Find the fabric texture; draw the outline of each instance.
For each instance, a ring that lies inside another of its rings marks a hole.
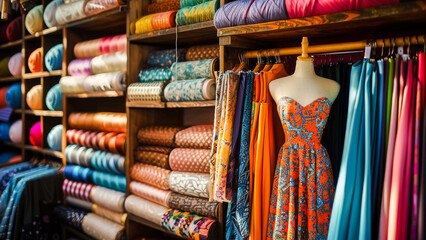
[[[114,191],[114,190],[98,186],[95,186],[91,189],[90,194],[90,199],[95,203],[100,206],[104,207],[111,210],[115,212],[123,213],[124,211],[124,202],[126,198],[124,193],[122,192]]]
[[[183,148],[204,148],[208,149],[211,148],[213,136],[213,125],[195,125],[197,126],[192,126],[182,130],[177,133],[176,132],[175,140],[176,146]]]
[[[158,30],[175,27],[176,26],[175,22],[175,18],[177,13],[177,10],[173,11],[170,11],[158,13],[154,15],[151,21],[151,23],[153,30]]]
[[[209,198],[209,174],[195,173],[188,173],[182,172],[172,171],[169,175],[167,180],[169,188],[173,191],[182,194],[190,196],[205,198]]]
[[[217,68],[217,59],[205,59],[203,60],[194,61],[180,62],[174,63],[171,67],[173,74],[173,80],[181,80],[196,79],[205,78],[210,79],[214,78],[214,72]]]
[[[92,190],[94,186],[90,184],[83,183],[72,181],[65,179],[62,186],[63,193],[68,196],[69,196],[80,199],[80,200],[91,201],[90,196],[91,190]]]
[[[29,90],[26,97],[27,104],[31,109],[36,110],[42,110],[43,108],[43,101],[42,97],[43,94],[42,85],[36,85]]]
[[[127,53],[125,52],[117,52],[115,53],[107,54],[94,57],[91,61],[90,64],[91,73],[96,74],[104,73],[121,71],[125,72],[127,69]]]
[[[22,96],[21,83],[14,83],[8,88],[6,94],[5,99],[8,106],[14,109],[18,109],[21,108],[22,104]]]
[[[72,3],[59,5],[56,9],[55,16],[58,25],[63,25],[67,23],[81,19],[87,16],[85,15],[84,10],[84,5],[85,1],[84,0],[80,0]]]
[[[185,57],[186,49],[179,49],[178,48],[177,53],[175,49],[165,49],[167,50],[162,50],[150,51],[148,54],[147,61],[148,65],[152,67],[163,68],[167,68],[171,67],[173,63],[174,63],[177,58],[178,62],[186,60],[185,59]]]
[[[193,213],[198,215],[210,217],[217,218],[218,214],[218,210],[219,204],[218,202],[209,202],[208,200],[194,197],[187,196],[180,194],[176,193],[172,193],[168,201],[168,206],[171,208],[181,210],[181,211]]]
[[[186,53],[185,57],[187,61],[194,61],[206,59],[211,59],[218,58],[219,56],[219,46],[217,45],[203,45],[201,46],[196,46],[190,47]]]
[[[168,11],[179,10],[180,8],[180,0],[169,0],[169,1],[161,3],[152,3],[147,6],[145,14],[150,14],[164,12]]]
[[[163,190],[146,184],[135,181],[130,182],[130,192],[140,197],[150,201],[161,205],[167,207],[169,207],[170,195],[171,197],[172,192]]]
[[[88,76],[92,74],[90,67],[92,58],[85,58],[81,59],[76,59],[71,61],[68,65],[68,73],[72,76]]]
[[[166,86],[164,90],[164,94],[165,100],[170,102],[189,101],[201,101],[214,99],[215,87],[216,87],[214,79],[192,79],[194,80],[173,81]]]
[[[58,83],[51,88],[49,90],[46,95],[46,96],[45,105],[46,103],[47,108],[53,111],[61,111],[62,109],[62,92]]]
[[[35,49],[30,55],[28,59],[28,64],[29,70],[33,73],[37,72],[41,72],[43,68],[43,62],[42,53],[42,49],[40,48]]]
[[[23,120],[19,119],[12,124],[9,129],[9,137],[13,143],[20,144],[22,143],[22,121]]]
[[[43,6],[41,5],[37,5],[37,6],[33,8],[27,13],[25,21],[25,26],[27,30],[30,34],[34,34],[35,33],[43,30]]]
[[[167,212],[167,208],[158,204],[136,196],[135,195],[131,195],[126,199],[125,203],[125,207],[126,211],[153,223],[159,226],[161,225],[162,218],[163,214]]]
[[[155,166],[139,163],[137,163],[131,167],[130,176],[133,179],[141,182],[164,190],[168,190],[169,188],[168,181],[168,177],[171,173],[171,171],[166,169]]]
[[[50,28],[55,26],[58,24],[56,20],[56,15],[55,17],[56,10],[59,5],[63,4],[63,0],[53,0],[48,4],[44,10],[43,17],[45,23],[48,28]]]
[[[127,97],[129,102],[159,102],[163,101],[164,95],[163,96],[164,87],[166,86],[167,82],[168,81],[155,81],[151,82],[135,83],[130,84],[127,90]]]
[[[169,155],[172,150],[171,149],[166,147],[144,146],[139,146],[135,151],[135,156],[136,160],[146,164],[154,165],[160,167],[167,169],[170,169],[169,164]]]
[[[84,218],[82,224],[82,228],[85,233],[96,239],[100,239],[111,240],[120,239],[124,232],[124,226],[113,222],[96,214],[92,213],[88,213]]]
[[[9,60],[10,62],[10,57],[6,57],[0,60],[0,76],[9,76],[12,74],[9,71],[8,66]]]
[[[92,212],[113,222],[122,225],[124,225],[125,222],[127,217],[127,213],[120,213],[112,211],[107,208],[105,208],[96,204],[93,204],[92,207]]]
[[[42,145],[42,130],[41,123],[40,121],[36,123],[31,127],[29,135],[29,139],[32,145],[36,146],[37,147],[41,147]]]
[[[139,80],[142,82],[147,82],[162,81],[166,81],[170,80],[172,75],[172,71],[170,69],[166,68],[155,68],[153,69],[141,70],[139,74]]]
[[[177,26],[180,26],[192,24],[196,23],[209,21],[213,20],[218,6],[218,2],[215,0],[211,0],[213,1],[208,1],[198,5],[186,7],[179,10],[176,17],[176,22]]]
[[[8,24],[6,32],[8,40],[11,42],[16,41],[22,38],[22,16],[18,16]]]
[[[76,76],[64,76],[63,78],[62,76],[59,82],[60,88],[63,93],[82,93],[85,91],[83,85],[84,77]]]
[[[82,229],[82,223],[87,214],[87,212],[72,208],[64,206],[56,206],[54,209],[53,213],[56,218],[63,223],[67,225],[69,225],[77,229],[83,230]]]
[[[109,73],[104,73],[88,76],[83,80],[83,87],[85,92],[93,92],[114,91],[124,91],[126,88],[126,82],[125,73],[123,72],[107,72]]]
[[[56,70],[60,70],[62,69],[63,55],[63,44],[58,44],[49,49],[49,50],[45,55],[45,59],[44,61],[46,68],[49,72]]]
[[[141,144],[146,145],[163,146],[168,147],[172,147],[176,144],[174,142],[176,133],[180,131],[182,129],[179,127],[156,126],[150,126],[139,129],[137,136],[138,142]]]
[[[9,72],[15,77],[19,77],[21,76],[22,68],[22,56],[21,52],[19,52],[15,54],[9,59],[8,66]]]
[[[103,112],[99,112],[95,113],[71,113],[68,119],[69,124],[70,128],[99,131],[105,131],[110,132],[108,131],[121,132],[126,132],[127,118],[125,113]]]
[[[60,125],[57,125],[51,129],[47,137],[47,142],[49,146],[52,150],[59,151],[63,150],[62,149],[62,135],[63,127],[60,123]]]
[[[180,148],[176,148],[171,151],[169,159],[170,168],[174,171],[188,172],[203,173],[210,173],[210,167],[209,163],[210,157],[210,150],[206,149],[202,149]]]
[[[98,14],[111,9],[115,8],[119,6],[119,4],[118,0],[89,0],[84,3],[84,13],[88,16],[90,16]]]

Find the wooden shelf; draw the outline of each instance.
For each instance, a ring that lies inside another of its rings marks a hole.
[[[19,81],[22,79],[19,77],[10,76],[8,77],[0,77],[0,82],[8,82],[15,81]]]
[[[22,109],[15,109],[14,108],[13,113],[18,114],[22,114],[23,110],[22,112]]]
[[[126,102],[126,106],[129,108],[165,108],[166,105],[165,102]]]
[[[54,70],[56,71],[48,72],[43,72],[29,73],[25,73],[24,75],[24,79],[29,79],[45,77],[56,76],[62,76],[62,70]]]
[[[56,151],[49,149],[45,148],[41,148],[30,145],[25,145],[25,149],[38,152],[44,154],[52,156],[59,158],[63,158],[63,156],[62,152]]]
[[[10,147],[17,148],[22,148],[23,146],[23,144],[18,144],[11,142],[4,142],[3,140],[2,144]]]
[[[63,95],[69,98],[91,98],[114,97],[119,97],[124,96],[124,92],[122,91],[106,91],[104,92],[83,93],[69,94],[65,94]]]
[[[62,229],[69,232],[73,234],[80,239],[85,240],[93,240],[95,239],[91,237],[84,233],[83,231],[79,230],[76,229],[70,226],[63,224],[61,224]]]
[[[120,30],[121,33],[125,29],[126,19],[126,6],[119,6],[119,7],[112,9],[96,15],[87,17],[83,19],[68,23],[63,27],[75,29],[81,31],[90,32],[104,32],[111,33],[108,35],[113,35],[112,31]]]
[[[26,114],[39,116],[56,117],[63,117],[63,111],[59,111],[41,110],[24,110],[25,115]]]
[[[63,28],[63,26],[55,26],[47,29],[45,29],[40,32],[36,32],[34,35],[37,37],[43,35],[53,34],[57,34],[57,35],[61,34],[60,30],[64,29]]]
[[[20,48],[22,43],[22,39],[15,41],[6,43],[1,45],[0,44],[0,49],[15,48]]]
[[[166,105],[167,108],[186,108],[205,107],[214,107],[215,105],[215,100],[210,100],[212,101],[197,101],[179,102],[167,102]]]
[[[179,239],[180,238],[179,236],[167,231],[167,230],[162,227],[144,219],[130,213],[126,213],[128,214],[127,221],[131,221],[136,222],[138,223],[165,233],[167,236],[172,237],[175,239]],[[186,239],[185,237],[184,239]]]
[[[194,44],[194,41],[196,38],[196,42],[203,43],[213,41],[217,42],[217,31],[214,25],[213,21],[203,22],[194,24],[186,25],[175,28],[164,29],[152,32],[129,36],[128,38],[130,42],[135,43],[163,44],[175,44],[176,38],[176,32],[177,30],[179,44],[185,44],[190,43]]]

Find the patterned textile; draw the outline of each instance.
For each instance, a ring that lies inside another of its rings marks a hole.
[[[213,125],[197,125],[195,126],[189,127],[178,132],[175,137],[175,142],[176,146],[184,148],[206,148],[210,149],[212,144],[213,132]]]
[[[134,195],[131,195],[126,199],[125,204],[125,208],[127,212],[133,214],[137,216],[145,219],[159,226],[161,225],[163,215],[167,212],[167,208],[158,204],[152,202]]]
[[[147,60],[148,65],[152,67],[156,67],[167,68],[171,67],[172,65],[176,60],[176,50],[174,49],[169,49],[165,50],[161,50],[153,51],[149,52]],[[178,62],[184,61],[185,57],[186,49],[178,49],[177,52],[177,58]]]
[[[77,229],[82,230],[82,224],[83,220],[88,213],[87,212],[72,208],[60,205],[55,207],[53,211],[53,215],[63,223],[67,225],[69,225]]]
[[[179,10],[180,8],[180,0],[172,0],[162,3],[153,3],[148,5],[146,9],[146,13],[144,14],[150,14],[163,12],[175,10]]]
[[[202,46],[196,46],[190,47],[186,53],[186,60],[189,61],[194,61],[198,60],[209,59],[218,58],[219,56],[219,46],[217,45],[204,45]]]
[[[180,3],[180,7],[182,8],[192,6],[198,5],[206,2],[210,0],[181,0]]]
[[[14,165],[0,169],[0,196],[2,193],[8,185],[9,182],[12,177],[17,173],[23,171],[25,171],[34,167],[34,165],[26,162],[27,163],[22,163],[15,165]]]
[[[118,0],[87,0],[89,1],[85,1],[84,7],[84,11],[87,16],[91,16],[115,8],[119,6],[119,4]]]
[[[80,0],[69,4],[62,4],[57,7],[55,15],[57,23],[60,25],[64,25],[64,24],[84,18],[86,16],[83,10],[85,1],[84,0]]]
[[[210,155],[210,150],[206,149],[202,149],[180,148],[176,148],[171,151],[169,158],[169,162],[170,168],[174,171],[188,172],[203,173],[209,173],[210,171],[209,167],[210,167],[209,163]]]
[[[93,187],[93,185],[89,184],[71,181],[67,179],[65,179],[62,187],[64,194],[72,197],[77,198],[82,200],[91,201],[90,197],[90,193]]]
[[[150,126],[139,129],[137,136],[138,141],[140,144],[147,145],[153,145],[171,147],[175,146],[174,141],[176,133],[180,131],[181,129],[182,128],[178,127],[156,126]]]
[[[121,34],[123,35],[118,35],[114,36],[101,38],[77,43],[74,48],[74,55],[78,58],[92,58],[102,54],[109,54],[117,52],[125,52],[127,48],[127,38],[126,34]]]
[[[90,64],[91,73],[96,74],[114,72],[125,72],[127,69],[127,52],[114,52],[116,53],[107,54],[94,57],[91,61]]]
[[[181,212],[177,210],[171,209],[163,215],[161,223],[164,228],[170,232],[182,237],[189,239],[200,240],[217,239],[217,225],[216,220],[206,217],[199,216],[188,212]]]
[[[84,219],[83,218],[82,227],[84,232],[95,239],[109,239],[113,240],[122,238],[124,233],[124,226],[111,221],[96,214],[92,213],[88,213]]]
[[[169,187],[172,191],[186,195],[197,197],[208,198],[209,196],[209,174],[195,173],[189,173],[173,171],[169,175],[167,180]]]
[[[126,198],[125,194],[123,192],[119,192],[114,190],[98,186],[94,186],[90,194],[90,198],[92,201],[100,206],[104,207],[113,211],[123,213],[124,211],[124,202]]]
[[[175,11],[170,11],[158,13],[153,16],[151,23],[154,30],[158,30],[175,27],[175,19],[177,12],[177,10],[173,10]]]
[[[171,79],[172,73],[172,72],[170,69],[166,68],[156,68],[158,69],[153,69],[141,70],[138,76],[140,81],[143,82],[163,81],[167,81]]]
[[[158,167],[140,163],[137,163],[131,167],[130,177],[135,180],[154,186],[164,190],[168,190],[169,189],[168,184],[168,175],[169,175],[171,171],[169,170]]]
[[[94,92],[117,91],[125,91],[126,89],[126,76],[125,72],[108,72],[110,73],[105,73],[97,74],[89,76],[86,77],[83,82],[83,87],[85,92]]]
[[[69,76],[65,76],[61,78],[59,82],[62,93],[83,93],[84,91],[83,85],[84,77]]]
[[[169,204],[169,199],[172,192],[171,191],[167,191],[145,184],[136,181],[132,181],[130,184],[130,192],[138,196],[166,207],[169,207],[168,202]]]
[[[218,210],[219,204],[216,202],[209,202],[208,200],[204,199],[187,196],[176,193],[171,193],[170,200],[169,198],[168,205],[170,208],[177,209],[182,211],[189,212],[199,215],[216,218],[218,215],[219,208]]]
[[[186,80],[191,79],[210,78],[214,78],[214,72],[217,68],[218,58],[209,59],[193,61],[181,62],[174,63],[171,67],[173,73],[172,80]]]
[[[332,103],[326,98],[318,98],[308,105],[303,106],[289,97],[279,99],[278,108],[286,136],[286,142],[280,150],[273,185],[267,233],[267,239],[276,239],[286,236],[292,238],[298,236],[302,239],[317,238],[326,238],[331,214],[331,210],[334,193],[334,186],[331,165],[327,153],[320,143],[321,135],[327,120]],[[302,164],[310,166],[315,163],[315,169],[296,167]]]
[[[188,101],[197,101],[210,100],[214,98],[215,86],[215,79],[193,79],[191,80],[177,81],[173,81],[166,86],[164,92],[164,96],[166,100],[171,102]]]
[[[93,203],[91,202],[86,201],[78,199],[79,198],[75,198],[68,196],[67,195],[65,203],[66,202],[68,206],[71,206],[77,208],[81,210],[87,211],[91,211]]]
[[[69,124],[69,128],[74,128],[79,129],[100,131],[117,132],[126,132],[127,118],[126,113],[104,112],[98,112],[96,113],[71,113],[68,119]]]
[[[167,82],[165,81],[153,81],[155,82],[134,83],[130,84],[127,91],[127,97],[129,102],[161,102],[163,99],[163,91],[165,86]]]
[[[210,21],[214,19],[214,16],[216,11],[218,7],[218,1],[214,0],[213,0],[201,4],[189,7],[186,7],[179,10],[176,17],[176,22],[177,26],[181,26],[186,25],[202,22]]]
[[[153,165],[167,169],[170,169],[169,164],[169,154],[172,150],[170,148],[164,147],[140,146],[142,147],[138,147],[135,151],[135,157],[137,161],[148,164]]]
[[[109,210],[111,209],[105,208],[96,204],[93,204],[92,207],[92,212],[100,216],[110,220],[121,225],[124,225],[125,222],[127,217],[127,213],[120,213]]]
[[[69,144],[74,144],[87,147],[88,148],[92,148],[97,150],[101,150],[115,153],[124,154],[125,152],[125,147],[126,133],[106,132],[102,132],[88,131],[73,129],[69,129],[66,133],[66,137]]]
[[[152,20],[155,14],[150,14],[145,16],[144,16],[139,19],[135,22],[132,22],[130,25],[130,32],[133,34],[139,34],[146,33],[154,31],[153,27],[152,26]]]

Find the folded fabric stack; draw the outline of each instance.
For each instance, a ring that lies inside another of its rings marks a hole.
[[[167,230],[177,235],[190,239],[216,239],[216,219],[218,215],[218,202],[208,202],[209,190],[209,170],[210,148],[212,143],[213,125],[198,125],[184,129],[177,127],[155,126],[143,127],[138,132],[138,142],[142,145],[135,150],[135,158],[138,162],[131,169],[131,175],[130,192],[133,194],[126,199],[125,207],[128,212],[145,219],[155,224],[163,226]],[[185,219],[186,222],[176,221],[178,219]]]
[[[68,72],[71,76],[62,77],[60,81],[60,88],[65,93],[78,93],[91,92],[114,91],[124,91],[126,87],[127,52],[127,42],[126,35],[118,35],[116,36],[108,37],[77,43],[74,48],[74,54],[78,59],[71,61],[68,67]]]

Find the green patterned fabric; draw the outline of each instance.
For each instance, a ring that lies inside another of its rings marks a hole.
[[[165,100],[171,102],[188,101],[198,101],[209,100],[214,99],[215,93],[215,79],[192,79],[194,80],[174,81],[167,85],[164,91]]]
[[[216,58],[212,59],[208,59],[195,61],[179,62],[173,64],[171,68],[173,73],[172,80],[185,80],[189,79],[210,78],[214,78],[214,72],[216,68],[217,63],[217,59]]]
[[[171,80],[170,79],[172,75],[172,71],[170,69],[166,68],[157,68],[159,69],[155,69],[141,70],[139,74],[139,80],[142,82],[163,81]]]
[[[210,1],[211,0],[181,0],[180,3],[180,7],[183,8],[187,7],[194,6]]]
[[[158,102],[162,101],[163,97],[163,91],[165,84],[166,86],[167,81],[153,81],[155,82],[138,83],[134,83],[129,85],[128,90],[128,94],[127,92],[129,102]]]
[[[213,20],[214,18],[215,13],[217,9],[218,3],[216,0],[212,0],[214,1],[209,1],[198,5],[181,8],[178,12],[176,18],[176,22],[177,26],[181,26],[191,24],[208,21]],[[198,0],[201,1],[203,0]]]

